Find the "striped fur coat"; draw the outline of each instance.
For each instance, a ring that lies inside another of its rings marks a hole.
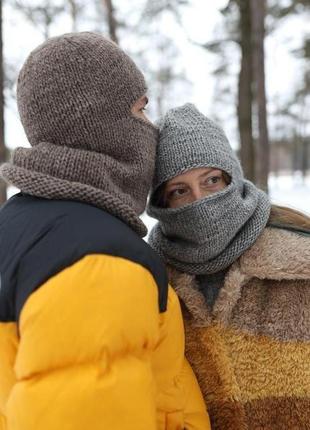
[[[303,430],[310,429],[310,238],[285,230],[267,227],[256,243],[233,264],[226,275],[224,284],[215,303],[213,310],[209,311],[202,294],[198,290],[194,276],[178,272],[174,269],[170,269],[170,281],[182,301],[186,332],[187,356],[193,367],[200,384],[210,414],[213,430]]]

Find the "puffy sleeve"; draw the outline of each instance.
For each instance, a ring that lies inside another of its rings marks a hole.
[[[58,429],[67,430],[103,429],[124,430],[157,430],[156,417],[157,388],[152,365],[152,355],[159,341],[159,319],[157,286],[151,274],[143,267],[126,259],[104,255],[89,255],[51,278],[37,290],[30,295],[23,307],[19,323],[20,338],[15,364],[16,382],[10,370],[1,376],[1,408],[9,390],[9,398],[5,408],[8,430]],[[5,359],[7,367],[13,359],[13,353]]]
[[[18,345],[18,340],[16,323],[10,322],[0,322],[0,430],[6,430],[5,419],[7,402],[11,391],[16,381],[14,367]]]
[[[63,430],[107,429],[122,430],[208,430],[208,418],[195,377],[184,358],[184,330],[178,298],[170,287],[166,312],[158,313],[158,289],[152,274],[142,266],[126,259],[101,254],[87,256],[53,276],[30,295],[23,306],[19,321],[19,337],[14,323],[0,324],[0,430],[31,430],[35,429],[54,430],[59,427]]]
[[[197,381],[193,372],[184,355],[184,330],[182,316],[179,301],[177,296],[173,289],[169,286],[167,312],[160,315],[160,339],[153,357],[154,374],[157,382],[158,430],[178,430],[182,429],[191,430],[209,430],[210,426],[209,417]]]
[[[190,365],[185,358],[184,363],[183,370],[181,374],[182,384],[184,389],[185,397],[184,413],[185,429],[188,430],[211,430],[211,426],[208,413],[197,381],[193,371]]]

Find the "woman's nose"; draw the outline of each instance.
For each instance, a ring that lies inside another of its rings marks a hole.
[[[205,195],[204,191],[198,186],[192,189],[192,200],[194,201],[202,199],[202,198],[206,196]]]

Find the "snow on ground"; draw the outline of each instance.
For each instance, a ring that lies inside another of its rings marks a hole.
[[[270,194],[272,202],[278,204],[296,209],[306,213],[310,216],[310,176],[309,176],[303,180],[299,172],[292,176],[286,175],[278,176],[280,177],[271,176],[269,180],[270,190]]]

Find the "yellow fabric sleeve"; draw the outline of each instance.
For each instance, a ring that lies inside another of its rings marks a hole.
[[[22,311],[20,321],[20,344],[15,366],[17,381],[11,392],[7,407],[8,430],[60,429],[65,430],[105,429],[122,430],[156,430],[156,391],[151,364],[151,356],[159,337],[158,293],[156,284],[150,273],[141,266],[130,261],[106,255],[90,255],[50,279],[29,297]]]
[[[14,367],[18,345],[18,340],[16,323],[10,322],[1,322],[0,325],[0,430],[5,430],[5,424],[6,406],[8,398],[16,380],[15,376]]]
[[[158,290],[152,275],[142,266],[121,258],[103,255],[89,255],[51,278],[28,298],[21,313],[19,325],[20,338],[18,342],[15,324],[0,324],[0,362],[5,364],[0,371],[0,430],[31,430],[35,429],[54,430],[58,428],[65,430],[104,429],[125,430],[208,430],[207,417],[196,380],[189,366],[184,360],[184,337],[182,317],[178,299],[173,290],[169,288],[167,311],[160,314],[158,308]]]
[[[159,343],[153,357],[153,361],[154,375],[157,383],[158,427],[159,430],[179,430],[183,429],[194,430],[209,430],[210,426],[209,417],[195,376],[184,356],[184,330],[182,316],[179,301],[177,296],[173,289],[169,286],[167,312],[160,315],[160,338]]]
[[[5,418],[4,415],[3,416],[0,412],[0,430],[6,430]]]
[[[209,416],[197,381],[193,371],[189,364],[185,358],[181,376],[182,384],[184,388],[185,396],[184,418],[185,426],[185,430],[211,430],[211,426]]]

